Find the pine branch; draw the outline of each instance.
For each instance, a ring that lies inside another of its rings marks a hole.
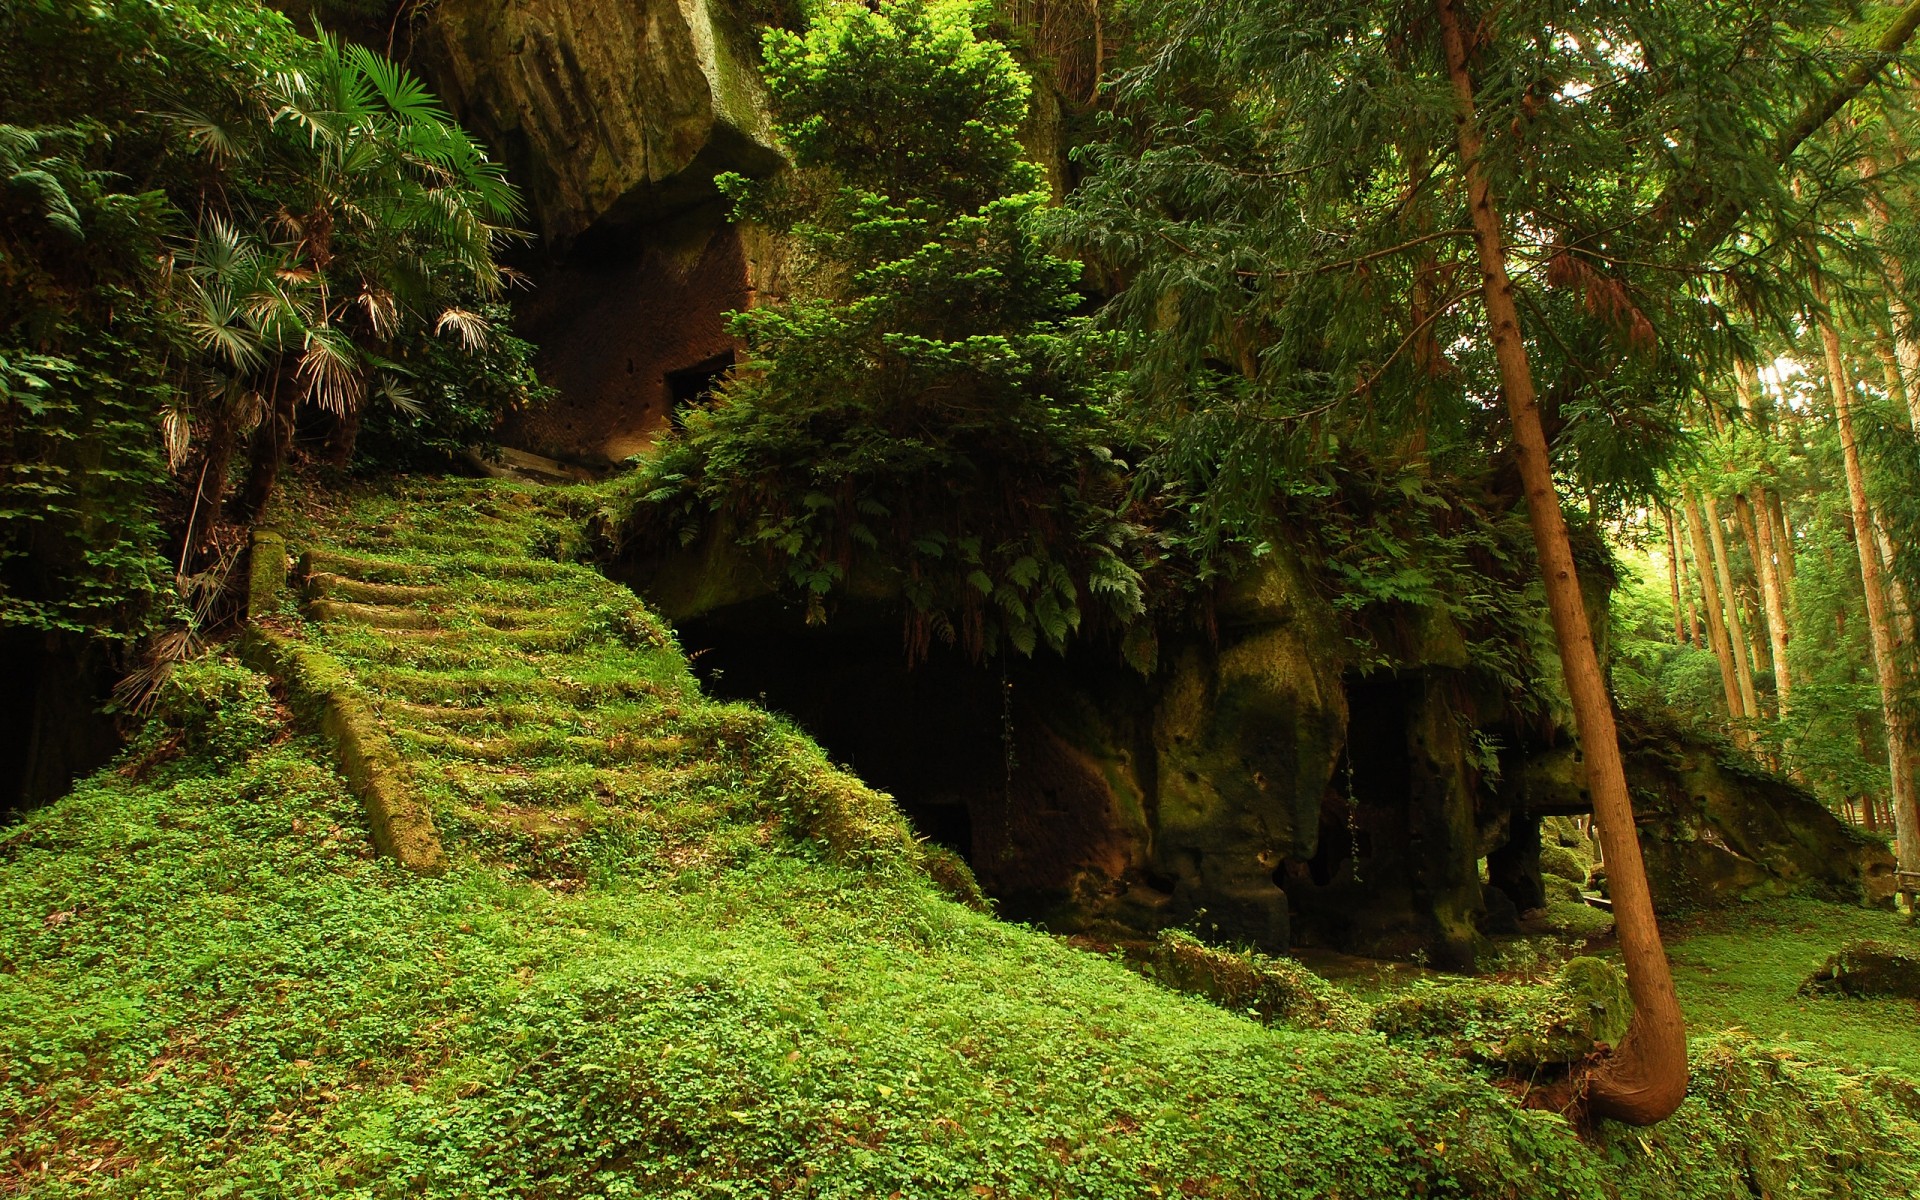
[[[1911,0],[1876,44],[1872,53],[1854,65],[1830,93],[1808,104],[1780,136],[1769,156],[1775,164],[1784,166],[1794,153],[1857,97],[1893,62],[1920,28],[1920,0]],[[1724,198],[1700,224],[1694,237],[1691,261],[1701,261],[1729,235],[1747,208],[1736,198]],[[1706,193],[1697,191],[1688,204],[1673,204],[1676,215],[1697,210]]]

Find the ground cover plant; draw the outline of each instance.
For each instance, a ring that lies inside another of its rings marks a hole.
[[[1376,1035],[1272,1024],[1157,987],[1116,962],[975,911],[935,885],[896,813],[771,716],[702,698],[677,649],[631,597],[587,568],[512,549],[563,548],[591,498],[494,484],[417,482],[342,495],[296,496],[281,522],[299,543],[412,582],[494,580],[551,622],[515,627],[483,586],[404,606],[430,621],[379,626],[279,612],[282,629],[342,665],[393,736],[443,739],[413,760],[452,862],[443,877],[417,876],[371,853],[360,805],[260,677],[230,659],[193,664],[163,690],[153,723],[119,763],[11,831],[0,854],[0,902],[24,917],[0,933],[0,1099],[7,1187],[31,1195],[858,1195],[1745,1196],[1754,1171],[1813,1195],[1894,1195],[1914,1184],[1903,1158],[1876,1152],[1920,1132],[1910,1085],[1738,1038],[1697,1043],[1699,1101],[1643,1135],[1605,1126],[1583,1138],[1556,1114],[1525,1110],[1486,1073],[1449,1054],[1396,1050]],[[636,750],[620,762],[596,759],[570,731],[602,720],[624,722]],[[513,757],[494,763],[487,721],[525,708]],[[693,775],[648,769],[716,730]],[[487,765],[517,766],[519,792],[482,795]]]

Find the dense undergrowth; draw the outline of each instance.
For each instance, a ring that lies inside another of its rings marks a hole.
[[[1159,988],[1112,961],[956,904],[928,878],[885,801],[829,766],[801,736],[750,708],[705,700],[660,627],[585,568],[564,564],[573,498],[491,485],[414,483],[287,514],[295,538],[351,551],[400,573],[453,572],[452,597],[411,606],[443,627],[410,631],[288,621],[291,631],[350,665],[396,736],[424,737],[428,715],[526,708],[518,748],[461,756],[449,742],[415,761],[454,864],[443,878],[417,877],[370,852],[362,814],[318,741],[294,730],[257,675],[217,659],[182,673],[128,757],[14,829],[0,845],[0,905],[17,917],[0,932],[0,1188],[40,1196],[1378,1196],[1894,1196],[1920,1185],[1902,1148],[1920,1133],[1920,1095],[1899,1078],[1729,1036],[1696,1042],[1696,1094],[1677,1118],[1646,1132],[1604,1128],[1583,1138],[1556,1115],[1522,1110],[1488,1072],[1448,1053],[1391,1047],[1381,1036],[1260,1022]],[[549,736],[559,721],[612,721],[655,747],[676,736],[684,772],[646,781],[592,755],[623,735]],[[521,590],[510,622],[481,570],[517,544],[521,572],[491,586]],[[484,766],[524,780],[516,801],[456,787]],[[746,729],[746,736],[688,751],[699,728]],[[853,807],[868,824],[820,824],[819,814]]]

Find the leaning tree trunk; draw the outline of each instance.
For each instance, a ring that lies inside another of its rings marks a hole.
[[[1549,449],[1506,263],[1503,235],[1486,174],[1460,17],[1453,0],[1435,0],[1454,95],[1457,145],[1475,234],[1485,306],[1515,440],[1517,458],[1552,621],[1577,728],[1612,893],[1616,926],[1635,1010],[1629,1030],[1610,1056],[1585,1078],[1587,1099],[1597,1114],[1644,1126],[1671,1115],[1686,1096],[1688,1068],[1685,1028],[1652,905],[1611,704],[1598,659],[1551,466]]]
[[[1898,698],[1900,681],[1892,625],[1859,451],[1853,428],[1849,380],[1837,332],[1825,312],[1817,318],[1828,367],[1863,584],[1872,652],[1882,701],[1891,783],[1891,804],[1899,869],[1904,872],[1920,871],[1920,812],[1917,808],[1911,748],[1915,742]],[[1815,297],[1824,304],[1824,290],[1817,275],[1813,278]]]

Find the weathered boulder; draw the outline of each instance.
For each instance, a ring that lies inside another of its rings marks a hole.
[[[1151,718],[1154,761],[1152,859],[1156,873],[1172,887],[1171,918],[1198,921],[1215,938],[1283,952],[1292,940],[1289,898],[1281,883],[1281,863],[1310,857],[1318,845],[1321,807],[1343,743],[1348,717],[1339,641],[1332,613],[1306,584],[1299,567],[1285,551],[1275,551],[1222,596],[1217,608],[1218,641],[1194,641],[1164,654]]]
[[[415,39],[415,57],[441,96],[494,147],[528,197],[534,221],[550,246],[563,246],[594,224],[657,218],[714,196],[712,177],[725,170],[761,175],[779,168],[768,119],[765,91],[755,64],[756,30],[724,0],[439,0]]]
[[[1751,896],[1797,894],[1846,903],[1882,904],[1891,896],[1893,859],[1884,842],[1843,822],[1806,789],[1768,771],[1738,748],[1643,714],[1626,714],[1621,723],[1627,771],[1643,853],[1656,905],[1662,912],[1712,906]],[[1509,781],[1517,805],[1533,814],[1560,814],[1591,809],[1582,767],[1575,749],[1564,746],[1537,754]]]
[[[1803,985],[1802,991],[1810,994],[1833,993],[1862,998],[1888,997],[1920,1000],[1920,951],[1883,942],[1862,940],[1848,943]]]

